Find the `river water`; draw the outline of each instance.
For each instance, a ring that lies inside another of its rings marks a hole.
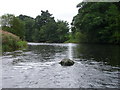
[[[114,45],[106,45],[78,44],[74,44],[70,43],[66,44],[46,43],[28,43],[29,47],[25,50],[20,50],[12,52],[7,52],[3,54],[2,59],[2,87],[5,88],[119,88],[120,82],[119,84],[120,79],[119,75],[120,67],[120,63],[119,65],[120,59],[120,46]],[[62,66],[58,63],[65,58],[69,58],[75,61],[75,64],[72,66]]]

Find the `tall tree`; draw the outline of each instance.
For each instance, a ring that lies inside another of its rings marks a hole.
[[[35,22],[34,18],[33,18],[29,16],[23,15],[19,15],[18,18],[24,22],[25,26],[25,40],[29,41],[33,41],[33,36],[34,30],[35,26],[34,28]]]
[[[56,36],[55,31],[57,28],[56,27],[56,23],[54,19],[54,17],[52,17],[52,13],[51,15],[48,10],[44,11],[41,11],[41,15],[38,15],[35,19],[35,26],[39,33],[37,37],[38,39],[39,37],[38,42],[47,42],[45,41],[49,42],[53,42],[54,41],[53,38],[55,34]]]

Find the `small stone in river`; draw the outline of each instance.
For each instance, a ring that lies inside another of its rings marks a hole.
[[[60,62],[58,63],[61,64],[63,66],[72,66],[74,63],[75,62],[69,59],[64,59]]]

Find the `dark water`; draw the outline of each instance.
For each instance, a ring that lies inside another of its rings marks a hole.
[[[2,57],[2,65],[3,69],[2,76],[2,87],[5,88],[119,88],[120,82],[119,72],[120,70],[120,63],[119,65],[120,59],[120,46],[114,45],[97,45],[77,44],[63,44],[33,43],[29,43],[28,42],[29,46],[27,50],[10,52],[5,53]],[[69,58],[74,60],[75,64],[72,66],[68,67],[62,66],[59,64],[60,60],[64,59],[65,58]]]

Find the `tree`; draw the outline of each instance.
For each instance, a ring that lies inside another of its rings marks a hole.
[[[66,21],[58,20],[57,23],[57,29],[58,41],[60,42],[64,42],[68,40],[69,38],[69,26],[67,25],[69,25]]]
[[[117,44],[120,43],[120,22],[119,24],[120,20],[120,9],[118,8],[118,4],[114,3],[102,3],[98,2],[94,3],[90,2],[83,2],[77,5],[78,9],[79,7],[78,13],[73,19],[72,24],[71,22],[72,26],[73,35],[75,35],[74,33],[80,32],[84,37],[84,38],[85,39],[81,39],[82,37],[79,37],[81,42],[98,43],[113,43]]]
[[[40,29],[40,27],[52,21],[56,21],[54,19],[54,17],[52,17],[52,13],[51,15],[48,10],[44,11],[41,11],[41,15],[38,15],[35,19],[35,25],[37,29]]]
[[[29,16],[23,15],[19,15],[18,17],[21,21],[22,19],[22,23],[23,21],[25,25],[25,40],[29,41],[33,41],[33,35],[35,26],[33,25],[35,25],[35,21],[34,18],[33,18]]]
[[[53,37],[54,32],[55,34],[56,27],[54,17],[52,17],[52,13],[51,15],[48,10],[44,11],[41,11],[41,15],[38,15],[35,19],[35,28],[38,30],[39,34],[37,37],[38,38],[38,42],[47,42],[45,41],[51,42],[49,41],[53,42],[51,40]]]
[[[3,30],[7,30],[7,31],[15,34],[19,36],[20,36],[20,38],[27,40],[25,41],[34,42],[56,42],[54,43],[64,42],[68,40],[69,36],[68,34],[69,30],[69,26],[67,22],[66,21],[58,20],[57,22],[55,21],[53,15],[52,17],[52,13],[51,15],[48,10],[44,11],[41,11],[41,15],[39,15],[35,18],[29,17],[31,16],[22,15],[22,14],[16,17],[15,16],[10,14],[4,15],[2,17],[3,22],[2,25]]]
[[[24,33],[25,35],[24,30],[25,30],[24,27],[24,23],[18,18],[11,14],[6,14],[1,16],[2,23],[1,27],[2,25],[2,29],[17,35],[18,36],[22,39],[24,39]]]

